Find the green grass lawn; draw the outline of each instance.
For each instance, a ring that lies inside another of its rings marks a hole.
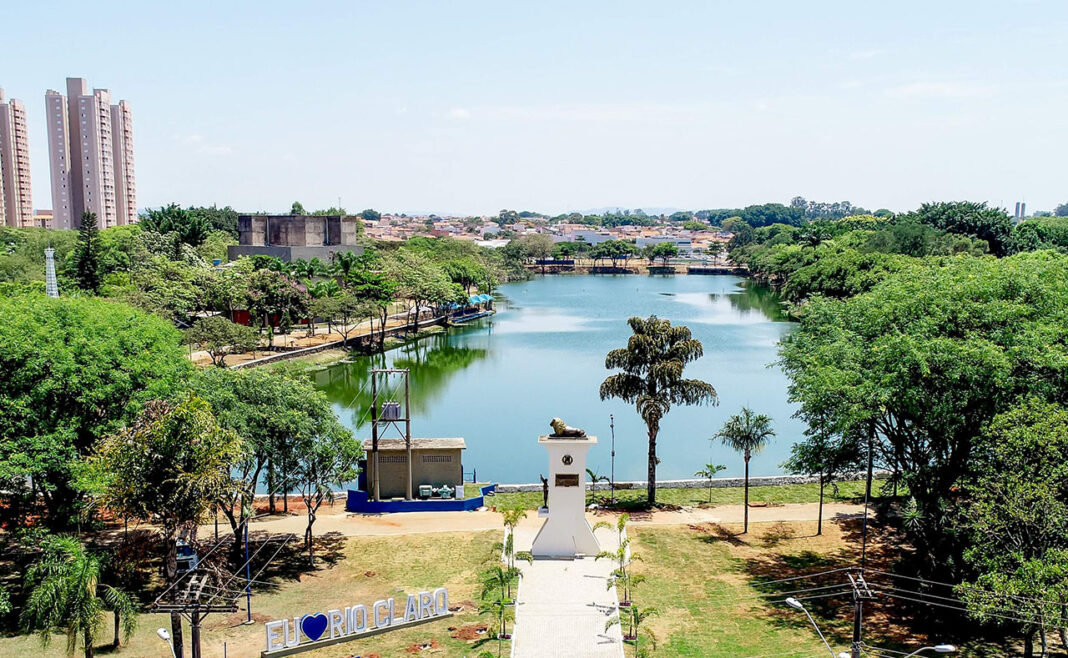
[[[666,504],[683,506],[714,505],[741,505],[744,499],[744,487],[712,488],[710,504],[708,488],[701,489],[657,488],[657,502]],[[750,504],[759,503],[782,504],[795,503],[814,503],[819,501],[819,484],[792,484],[786,485],[750,487]],[[529,492],[498,494],[486,499],[487,505],[503,508],[520,507],[526,509],[535,509],[542,504],[542,492]],[[863,499],[865,482],[861,481],[839,482],[837,496],[832,486],[825,487],[825,502],[855,502]],[[616,496],[623,509],[644,506],[647,492],[643,489],[616,490]],[[587,493],[587,501],[608,497],[608,490]],[[873,486],[873,494],[878,495],[882,481],[876,481]]]
[[[490,617],[477,615],[478,572],[483,569],[493,543],[500,540],[499,532],[421,534],[402,537],[361,537],[336,539],[339,556],[333,565],[310,574],[277,579],[278,587],[254,593],[252,601],[253,625],[242,625],[247,613],[210,615],[202,629],[202,645],[204,658],[222,658],[224,642],[229,657],[258,656],[265,646],[264,622],[305,613],[345,607],[360,603],[368,606],[376,600],[443,586],[449,588],[450,606],[463,605],[464,609],[450,618],[302,654],[310,658],[334,658],[351,655],[391,657],[405,655],[413,644],[431,643],[435,648],[422,654],[440,656],[474,656],[486,649],[496,650],[496,641],[453,639],[451,628],[492,625]],[[111,617],[106,617],[103,636],[97,646],[99,654],[168,658],[170,651],[156,635],[156,628],[171,626],[167,615],[142,614],[134,638],[117,652],[110,651]],[[37,636],[0,637],[0,656],[65,657],[66,637],[56,635],[47,648],[42,648]],[[186,624],[186,657],[189,653],[189,630]],[[503,643],[506,656],[510,643]]]

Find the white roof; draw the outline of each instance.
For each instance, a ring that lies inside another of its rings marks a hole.
[[[461,437],[454,438],[411,438],[412,450],[458,449],[466,449],[465,439]],[[378,445],[380,451],[405,451],[405,441],[401,438],[379,438]],[[367,437],[363,442],[365,452],[370,450],[373,442]]]

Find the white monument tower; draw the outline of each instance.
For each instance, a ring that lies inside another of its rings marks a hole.
[[[549,460],[549,474],[547,488],[548,515],[545,522],[534,539],[531,552],[536,557],[573,558],[579,555],[594,556],[601,550],[585,515],[586,458],[588,450],[598,442],[595,436],[587,436],[580,430],[569,429],[558,419],[554,419],[554,435],[540,436],[538,442],[547,449]]]

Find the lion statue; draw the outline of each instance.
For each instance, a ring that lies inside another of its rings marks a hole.
[[[556,417],[551,420],[550,424],[553,430],[553,434],[550,436],[561,437],[585,437],[586,433],[584,430],[577,428],[567,426],[565,422],[560,418]]]

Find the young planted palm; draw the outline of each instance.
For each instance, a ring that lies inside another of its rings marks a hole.
[[[687,379],[683,377],[684,366],[703,355],[703,347],[686,326],[672,326],[670,321],[654,316],[645,319],[637,317],[629,318],[628,323],[633,333],[626,347],[613,350],[606,355],[606,368],[622,370],[606,378],[600,386],[600,399],[618,398],[635,405],[638,413],[647,426],[648,442],[648,463],[647,504],[655,504],[657,455],[656,446],[661,421],[674,405],[717,404],[717,395],[713,385],[698,379]]]
[[[731,416],[716,435],[727,446],[743,454],[745,466],[744,485],[744,535],[748,530],[749,502],[749,465],[752,455],[763,450],[775,434],[771,427],[772,420],[768,415],[754,413],[749,407],[743,407],[740,413]]]
[[[695,473],[695,477],[700,477],[708,480],[708,503],[711,504],[712,498],[713,481],[717,473],[726,469],[726,466],[717,464],[707,463],[704,468],[696,472]]]

